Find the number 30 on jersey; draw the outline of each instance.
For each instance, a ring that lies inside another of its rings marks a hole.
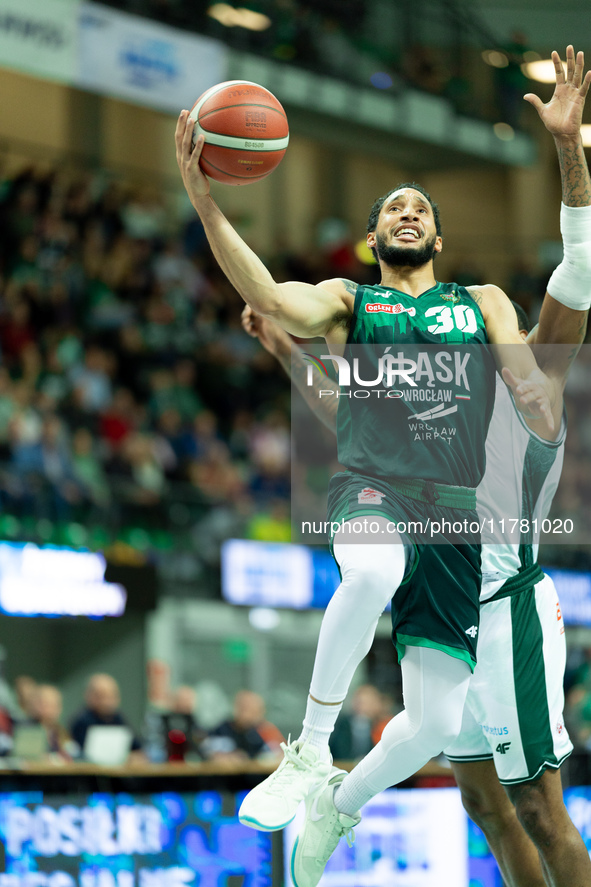
[[[425,311],[425,317],[435,316],[435,323],[427,327],[428,332],[434,334],[444,334],[450,332],[454,329],[467,334],[471,334],[477,332],[477,324],[475,312],[471,307],[459,304],[452,307],[448,306],[433,306]]]

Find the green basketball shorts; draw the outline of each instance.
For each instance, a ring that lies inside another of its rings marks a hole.
[[[452,541],[441,533],[430,533],[435,522],[446,522],[463,526],[477,520],[473,509],[448,506],[420,500],[402,493],[387,481],[348,471],[334,475],[329,486],[328,517],[332,531],[330,540],[331,546],[336,530],[346,522],[359,525],[359,532],[339,532],[339,542],[400,544],[400,539],[410,550],[405,578],[393,597],[392,606],[393,641],[401,660],[408,645],[433,647],[465,661],[474,669],[479,625],[479,600],[481,584],[480,547],[473,530],[454,532]],[[440,488],[445,501],[462,501],[461,488],[449,488],[449,494]],[[372,517],[386,518],[392,528],[392,533],[382,530],[383,524],[374,523],[375,531],[371,533]],[[365,519],[366,531],[361,528]]]

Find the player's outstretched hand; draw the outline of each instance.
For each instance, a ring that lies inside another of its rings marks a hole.
[[[552,403],[548,388],[550,383],[541,371],[537,371],[540,381],[531,378],[527,379],[517,378],[506,366],[502,370],[502,378],[512,391],[516,407],[528,419],[543,419],[549,431],[554,432],[555,424],[552,412]]]
[[[242,311],[241,320],[244,330],[251,336],[259,339],[260,343],[268,352],[277,357],[281,353],[289,354],[291,350],[292,340],[290,336],[281,328],[270,320],[256,313],[248,304]]]
[[[192,141],[194,126],[194,122],[189,116],[189,111],[182,110],[177,123],[175,135],[177,161],[185,187],[192,203],[208,196],[210,188],[209,182],[199,165],[199,160],[204,142],[204,136],[200,134],[193,149]]]
[[[568,45],[566,53],[567,70],[565,75],[560,57],[557,51],[552,51],[552,58],[555,67],[556,83],[553,95],[548,103],[544,104],[538,96],[532,93],[525,94],[524,99],[534,106],[548,131],[555,137],[579,137],[585,99],[591,83],[591,69],[583,78],[584,62],[584,53],[580,51],[575,55],[573,45]]]

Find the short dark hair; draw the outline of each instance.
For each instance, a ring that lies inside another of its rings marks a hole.
[[[518,322],[518,326],[520,330],[526,330],[528,333],[531,329],[531,322],[527,313],[523,307],[517,302],[513,300],[510,300],[513,307],[514,307],[517,317]]]
[[[367,233],[375,231],[377,224],[380,212],[384,204],[391,195],[402,189],[412,189],[417,191],[423,195],[428,201],[432,209],[436,228],[436,234],[442,237],[442,230],[440,218],[439,206],[432,199],[430,195],[420,184],[413,182],[404,182],[396,185],[384,195],[376,199],[371,207],[366,229]],[[378,260],[377,250],[373,247],[372,251],[376,260]]]
[[[436,232],[438,236],[442,236],[442,231],[440,217],[439,206],[432,199],[429,193],[420,185],[414,182],[405,182],[396,185],[384,195],[376,199],[371,208],[367,225],[367,233],[375,231],[381,209],[388,198],[393,194],[402,189],[412,189],[417,191],[423,195],[428,201],[432,209],[436,228]]]

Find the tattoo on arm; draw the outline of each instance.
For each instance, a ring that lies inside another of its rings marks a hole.
[[[557,149],[562,186],[562,202],[568,206],[586,206],[591,204],[591,180],[583,146],[579,143],[575,146],[568,145],[558,142]]]
[[[346,279],[341,279],[341,281],[348,293],[355,296],[358,288],[358,285],[354,282],[350,280]]]
[[[471,287],[466,287],[470,295],[479,307],[481,307],[483,302],[483,297],[482,292],[476,289],[472,289]]]
[[[567,365],[569,368],[579,352],[586,335],[587,323],[588,316],[586,312],[582,312],[582,314],[577,332],[578,338],[578,342],[574,344],[567,358]]]

